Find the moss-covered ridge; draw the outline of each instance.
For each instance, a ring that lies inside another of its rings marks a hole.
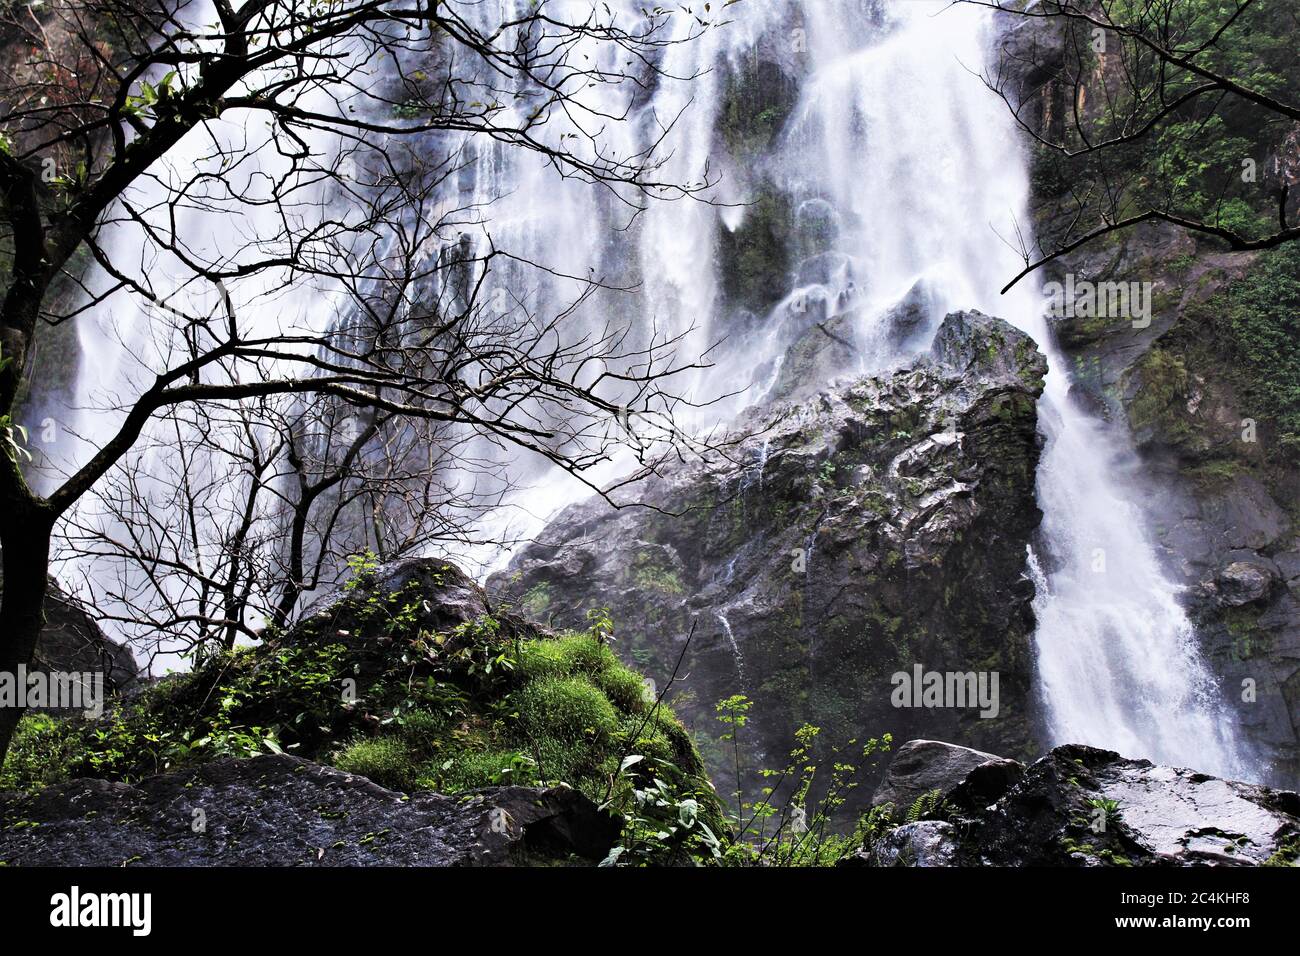
[[[350,585],[305,615],[300,625],[257,646],[208,657],[189,673],[167,677],[130,701],[120,702],[97,720],[56,720],[37,715],[24,720],[0,779],[0,787],[32,789],[80,776],[130,781],[220,757],[282,751],[368,777],[393,790],[454,793],[496,784],[566,783],[600,803],[624,810],[636,790],[662,778],[683,799],[697,800],[703,820],[720,823],[721,812],[693,744],[678,720],[608,648],[602,623],[585,632],[555,635],[488,608],[481,591],[452,566],[426,559],[380,568],[362,561]]]

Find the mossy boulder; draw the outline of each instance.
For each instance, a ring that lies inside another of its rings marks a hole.
[[[558,635],[491,608],[480,589],[450,564],[423,559],[382,567],[363,563],[343,590],[309,610],[298,625],[258,645],[207,657],[190,672],[166,677],[131,700],[120,702],[98,720],[27,717],[20,726],[0,780],[0,788],[35,790],[82,776],[130,783],[223,758],[281,752],[363,776],[393,791],[455,794],[496,785],[566,785],[617,812],[630,802],[637,787],[656,777],[668,782],[682,799],[695,800],[716,832],[725,832],[719,808],[693,743],[675,716],[606,645],[601,628]]]
[[[734,231],[719,225],[717,270],[722,279],[722,287],[729,303],[759,313],[767,311],[784,297],[789,288],[792,267],[791,238],[792,209],[788,197],[769,182],[759,184],[752,199],[745,205],[741,221]]]

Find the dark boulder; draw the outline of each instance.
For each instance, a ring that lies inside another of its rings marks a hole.
[[[844,374],[858,363],[860,354],[856,341],[855,314],[851,312],[827,318],[820,316],[809,322],[802,333],[786,351],[777,378],[767,397],[771,401],[784,401],[805,399],[820,390],[827,383]]]
[[[903,824],[891,830],[868,851],[859,851],[854,862],[860,862],[875,867],[947,867],[956,865],[961,846],[952,823],[936,820],[927,820]]]
[[[1276,565],[1265,557],[1251,553],[1248,559],[1232,561],[1217,571],[1212,579],[1203,583],[1204,592],[1214,599],[1220,607],[1231,608],[1264,601],[1270,597],[1274,589],[1280,582],[1281,575]]]
[[[936,792],[939,800],[949,800],[960,790],[962,797],[980,805],[987,805],[1001,796],[1021,778],[1024,768],[1020,763],[991,754],[939,741],[913,739],[902,746],[889,764],[884,779],[872,798],[873,805],[893,804],[897,814],[904,814],[919,799]]]
[[[1032,735],[1032,584],[1024,577],[1026,548],[1040,520],[1034,489],[1039,447],[1036,407],[1046,363],[1030,339],[1003,321],[974,313],[954,313],[946,318],[934,353],[901,370],[821,389],[808,400],[759,410],[740,426],[753,434],[737,448],[671,465],[634,495],[650,508],[616,508],[598,499],[568,507],[488,585],[493,601],[513,604],[538,621],[564,626],[580,624],[590,608],[608,607],[617,626],[615,648],[664,687],[693,631],[673,689],[676,710],[695,731],[716,776],[731,771],[714,710],[715,702],[741,692],[755,702],[742,746],[753,766],[773,766],[783,759],[795,729],[810,722],[836,743],[891,732],[897,737],[944,737],[1002,753],[1030,753]],[[998,715],[986,720],[970,707],[898,708],[891,702],[892,676],[918,664],[937,671],[996,672],[1000,679]]]
[[[1024,770],[1017,780],[990,804],[968,797],[985,786],[978,778],[989,771],[990,762],[975,764],[964,781],[951,785],[961,763],[960,748],[944,750],[945,745],[924,740],[920,751],[931,753],[937,787],[949,787],[949,797],[930,820],[915,820],[889,831],[859,851],[854,859],[874,865],[1126,866],[1211,865],[1223,866],[1292,865],[1300,861],[1300,794],[1123,757],[1116,753],[1080,745],[1059,746]],[[890,773],[909,780],[921,772],[910,767],[917,751],[908,744],[894,758],[904,766]],[[951,767],[952,775],[938,775],[938,768]]]
[[[1300,851],[1300,794],[1221,779],[1191,770],[1153,765],[1150,761],[1127,759],[1115,753],[1078,745],[1060,746],[1027,769],[1022,781],[980,818],[966,850],[971,861],[999,865],[1251,865],[1294,861]]]
[[[284,646],[339,644],[347,648],[363,678],[387,668],[402,634],[440,634],[444,651],[454,652],[469,629],[477,622],[491,617],[507,634],[533,638],[541,632],[514,615],[497,613],[489,605],[484,590],[456,566],[437,559],[413,557],[363,569],[346,586],[322,597],[308,606],[279,642]]]
[[[0,793],[0,865],[37,866],[490,866],[552,862],[593,863],[603,858],[619,835],[620,823],[575,790],[561,788],[495,787],[453,798],[434,794],[406,795],[389,791],[366,779],[286,755],[217,760],[193,770],[148,777],[134,784],[78,779],[34,794]]]
[[[919,350],[930,344],[937,324],[942,318],[941,305],[935,290],[929,281],[923,279],[917,281],[902,298],[885,312],[881,320],[881,326],[889,354],[908,354]]]

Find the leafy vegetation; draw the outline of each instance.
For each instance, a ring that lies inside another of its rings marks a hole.
[[[745,695],[734,695],[716,704],[716,718],[725,730],[720,739],[731,747],[736,783],[730,796],[735,802],[731,815],[731,841],[716,856],[718,863],[729,866],[829,866],[870,845],[893,826],[891,805],[873,808],[845,828],[845,811],[861,780],[860,774],[893,746],[890,734],[864,741],[850,740],[842,747],[819,748],[822,729],[806,724],[796,731],[793,746],[784,767],[759,771],[763,783],[754,797],[748,798],[740,757],[742,736],[754,704]]]
[[[1045,230],[1066,229],[1071,239],[1088,233],[1103,237],[1114,225],[1152,212],[1192,228],[1195,233],[1247,243],[1261,240],[1284,241],[1294,223],[1279,221],[1280,179],[1269,170],[1274,157],[1294,151],[1292,107],[1300,98],[1300,62],[1294,54],[1295,19],[1285,0],[1253,0],[1244,4],[1205,0],[1104,0],[1087,8],[1088,15],[1117,29],[1095,30],[1092,23],[1063,16],[1054,26],[1064,32],[1066,45],[1059,102],[1045,109],[1042,144],[1035,155],[1034,184],[1040,195],[1056,197],[1069,212],[1046,215]]]
[[[1227,329],[1235,359],[1239,364],[1236,370],[1245,390],[1258,404],[1258,418],[1271,421],[1275,425],[1279,447],[1291,457],[1300,457],[1300,353],[1295,346],[1300,337],[1300,249],[1293,244],[1261,254],[1251,272],[1226,293]]]
[[[358,559],[346,596],[349,613],[362,624],[329,643],[290,643],[310,626],[261,646],[213,654],[191,672],[166,678],[134,701],[120,703],[97,721],[31,715],[22,722],[0,780],[0,787],[34,789],[79,776],[128,781],[212,758],[286,752],[339,767],[397,790],[454,793],[495,784],[568,784],[640,827],[652,808],[649,793],[717,842],[726,825],[689,736],[668,708],[647,694],[641,677],[621,664],[605,641],[611,627],[606,614],[595,614],[591,630],[554,637],[534,634],[512,620],[485,616],[437,633],[418,627],[421,595],[418,584],[387,593],[378,585],[372,560]],[[655,845],[656,860],[698,850],[691,840],[667,848]],[[650,845],[634,834],[631,857],[651,858]]]
[[[605,861],[607,865],[831,866],[895,826],[891,807],[874,808],[854,826],[842,823],[860,771],[892,747],[890,737],[819,749],[820,728],[801,727],[784,767],[760,773],[765,785],[750,798],[740,776],[740,741],[753,703],[740,694],[717,704],[717,716],[736,759],[737,781],[730,813],[708,782],[693,742],[660,695],[652,696],[642,678],[618,661],[608,642],[614,628],[606,611],[592,613],[588,630],[553,637],[535,634],[508,616],[479,618],[436,633],[418,626],[420,593],[410,585],[385,593],[372,559],[363,556],[353,562],[354,577],[344,590],[348,613],[362,624],[322,644],[330,629],[314,620],[261,646],[216,653],[199,662],[194,671],[164,679],[133,700],[120,702],[98,720],[30,715],[23,720],[0,778],[0,788],[36,789],[84,776],[129,782],[210,759],[284,752],[327,763],[392,789],[453,794],[491,785],[563,783],[575,787],[624,820],[622,836]],[[943,812],[937,800],[923,800],[906,815],[909,821]],[[297,643],[304,633],[316,641]]]
[[[1166,334],[1134,367],[1142,382],[1128,408],[1130,422],[1137,433],[1149,432],[1177,450],[1187,463],[1188,476],[1209,487],[1229,481],[1243,468],[1264,467],[1260,477],[1270,482],[1279,468],[1284,473],[1300,461],[1300,354],[1293,345],[1300,334],[1300,248],[1293,244],[1260,253],[1244,276],[1209,298],[1188,307],[1187,320]],[[1223,420],[1214,418],[1213,411],[1221,401],[1240,414]],[[1253,441],[1241,441],[1246,426],[1259,430]]]

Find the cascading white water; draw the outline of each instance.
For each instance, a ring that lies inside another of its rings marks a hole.
[[[318,335],[345,306],[344,289],[277,267],[219,285],[205,279],[164,245],[171,235],[192,261],[227,271],[277,254],[266,238],[278,235],[281,212],[270,196],[281,193],[280,208],[323,203],[329,198],[310,170],[297,173],[266,116],[234,110],[188,134],[129,188],[101,226],[100,244],[115,251],[114,266],[133,283],[150,290],[152,303],[96,268],[84,276],[87,287],[104,296],[77,327],[83,358],[71,407],[55,411],[62,435],[46,454],[38,482],[48,491],[81,466],[117,432],[132,402],[152,384],[155,376],[185,359],[187,344],[180,317],[211,317],[233,312],[243,339]],[[142,534],[141,549],[160,528],[127,527],[118,509],[123,502],[101,484],[73,506],[56,531],[51,568],[63,583],[105,615],[104,629],[121,638],[136,636],[130,621],[156,588],[179,607],[193,597],[186,581],[143,573],[128,560],[133,536]],[[139,509],[161,515],[178,506],[177,489],[184,483],[202,490],[200,506],[205,514],[238,513],[245,489],[233,463],[220,454],[194,446],[178,457],[177,445],[193,437],[192,422],[181,416],[168,424],[154,418],[126,458]],[[205,574],[220,566],[223,541],[200,533],[201,518],[191,529],[193,540],[176,525],[177,555]],[[185,644],[162,635],[134,648],[159,670],[185,665]],[[301,134],[311,153],[327,166],[339,155],[336,136],[313,129]],[[179,10],[178,18],[194,27],[217,18],[211,5],[200,0]],[[304,100],[323,111],[334,104],[317,92]],[[100,535],[122,543],[113,556]],[[257,522],[274,521],[272,511],[262,507]],[[272,376],[281,366],[269,361],[260,372]]]
[[[1047,573],[1031,554],[1036,595],[1038,668],[1051,737],[1058,742],[1077,741],[1234,776],[1245,771],[1229,718],[1215,700],[1213,681],[1196,647],[1195,634],[1160,563],[1132,498],[1143,490],[1126,484],[1119,470],[1123,446],[1068,398],[1068,365],[1053,345],[1045,323],[1045,301],[1031,279],[1001,297],[996,290],[1021,264],[1009,240],[1017,222],[1027,222],[1028,183],[1025,153],[1006,107],[981,84],[990,38],[979,10],[908,1],[889,7],[892,29],[883,41],[857,46],[853,26],[840,19],[850,5],[806,4],[816,64],[782,160],[793,192],[830,199],[845,226],[839,247],[848,255],[860,299],[859,334],[869,364],[884,364],[898,357],[881,352],[879,322],[882,307],[920,280],[943,310],[973,307],[1008,319],[1043,344],[1051,367],[1040,409],[1046,441],[1038,478],[1038,496],[1045,517],[1041,535],[1053,563]]]
[[[1032,278],[1002,297],[997,290],[1021,263],[1012,244],[1017,223],[1027,222],[1027,154],[1007,109],[981,82],[991,40],[982,11],[938,2],[819,2],[772,4],[736,13],[738,21],[703,44],[679,48],[672,73],[686,73],[742,56],[758,33],[785,28],[806,69],[797,109],[777,150],[764,161],[797,210],[827,207],[836,234],[829,257],[768,318],[768,334],[753,337],[735,365],[713,371],[713,381],[779,361],[792,304],[816,295],[834,311],[854,310],[864,367],[883,367],[907,357],[890,352],[879,322],[888,307],[920,282],[936,320],[950,309],[975,308],[1007,318],[1046,347],[1051,368],[1040,410],[1047,441],[1038,478],[1044,545],[1051,557],[1047,573],[1031,554],[1031,571],[1038,586],[1037,660],[1051,738],[1087,742],[1161,760],[1239,776],[1244,770],[1229,719],[1213,698],[1213,684],[1171,580],[1163,572],[1133,497],[1142,490],[1127,485],[1118,467],[1124,446],[1069,400],[1067,363],[1053,348],[1044,318],[1045,302]],[[652,208],[634,240],[645,291],[638,304],[642,318],[698,323],[707,334],[719,335],[718,279],[711,266],[720,221],[732,229],[746,211],[679,203]],[[706,160],[724,155],[716,131],[721,84],[708,76],[685,91],[671,84],[652,105],[666,115],[695,98],[673,172],[697,177]],[[564,217],[537,210],[536,205],[570,200],[521,189],[513,198],[529,205],[536,221],[550,225]],[[578,260],[611,261],[610,236],[588,233]],[[729,170],[734,194],[743,200],[744,171]],[[762,381],[750,383],[749,402],[761,396]],[[566,246],[574,238],[560,226]]]
[[[1240,776],[1244,768],[1174,587],[1162,571],[1129,487],[1116,468],[1124,446],[1069,401],[1066,364],[1049,343],[1042,299],[1032,279],[1002,297],[997,290],[1021,262],[1007,242],[1028,206],[1026,154],[1004,105],[980,83],[990,40],[982,11],[934,0],[766,0],[729,8],[732,24],[665,51],[664,72],[691,82],[661,81],[627,124],[605,124],[609,148],[631,155],[675,121],[664,181],[699,181],[707,168],[724,177],[711,205],[685,200],[656,204],[634,219],[615,193],[560,179],[543,161],[473,137],[447,144],[467,156],[470,171],[448,203],[481,211],[482,221],[465,225],[473,242],[493,244],[554,271],[504,268],[495,284],[539,314],[553,314],[580,296],[584,275],[639,293],[601,292],[574,313],[570,326],[574,336],[614,315],[637,326],[684,334],[687,353],[726,338],[715,369],[700,373],[690,387],[701,402],[749,384],[749,391],[685,424],[704,426],[761,397],[786,346],[795,305],[816,297],[832,311],[853,312],[864,368],[884,367],[907,357],[892,352],[880,323],[889,306],[920,282],[935,321],[949,309],[974,308],[1007,318],[1045,345],[1051,367],[1040,409],[1047,440],[1039,475],[1045,561],[1031,556],[1029,571],[1035,579],[1039,673],[1052,739],[1091,742],[1131,754]],[[776,306],[754,334],[734,336],[720,298],[715,258],[720,230],[735,230],[745,220],[757,172],[732,164],[717,129],[725,91],[720,68],[743,61],[763,38],[781,43],[801,78],[797,105],[778,144],[763,159],[763,172],[789,197],[796,221],[816,221],[832,237],[815,268],[801,269],[786,301]],[[512,461],[511,479],[528,487],[513,503],[528,516],[514,533],[534,532],[551,513],[587,492],[581,484],[529,462]],[[619,116],[633,104],[637,88],[597,85],[583,92],[596,114]],[[531,0],[503,0],[477,8],[489,20],[525,9]],[[505,560],[502,554],[466,554],[481,569]],[[610,1],[630,19],[639,15],[635,0]],[[581,9],[590,0],[564,0],[557,8]],[[692,20],[682,17],[675,29],[689,31]],[[557,121],[550,136],[567,132]]]

